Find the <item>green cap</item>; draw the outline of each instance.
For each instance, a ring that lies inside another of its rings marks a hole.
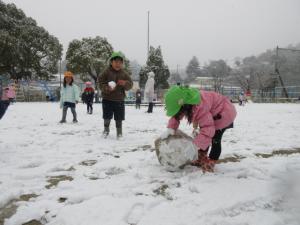
[[[111,61],[116,58],[121,58],[123,62],[124,58],[124,55],[120,52],[113,52],[109,60],[110,61]]]
[[[167,112],[167,116],[175,116],[179,111],[182,106],[182,105],[187,104],[195,105],[200,103],[201,101],[201,97],[198,89],[194,88],[181,87],[177,86],[172,86],[167,92],[164,97]]]

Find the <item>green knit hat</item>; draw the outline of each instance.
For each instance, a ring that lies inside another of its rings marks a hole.
[[[113,52],[109,60],[111,62],[113,59],[118,58],[120,58],[123,62],[124,60],[124,55],[120,52]]]
[[[200,103],[201,101],[201,97],[198,89],[194,88],[181,87],[177,86],[172,86],[167,92],[164,97],[167,112],[167,116],[175,116],[179,111],[182,106],[182,105],[187,104],[195,105]]]

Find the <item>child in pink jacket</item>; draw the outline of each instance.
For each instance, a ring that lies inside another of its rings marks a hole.
[[[1,120],[4,115],[10,103],[9,101],[8,94],[9,88],[7,87],[3,89],[5,90],[1,90],[2,89],[0,85],[0,117]]]
[[[194,129],[193,133],[195,137],[193,142],[198,149],[198,160],[191,165],[200,166],[204,172],[213,172],[215,163],[219,159],[221,152],[221,144],[222,136],[226,129],[233,127],[233,122],[236,116],[236,111],[234,106],[228,98],[215,92],[205,91],[199,90],[192,88],[174,86],[169,89],[165,96],[165,100],[167,115],[171,117],[168,124],[169,134],[174,134],[180,123],[180,119],[186,118],[189,124],[193,124]],[[200,132],[196,132],[198,126],[200,128]],[[208,150],[211,145],[211,149],[208,156]]]
[[[10,102],[13,102],[16,96],[16,94],[14,88],[11,86],[9,86],[7,92],[7,97],[8,97]]]

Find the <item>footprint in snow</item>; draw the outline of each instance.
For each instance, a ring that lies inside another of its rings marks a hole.
[[[144,214],[144,204],[140,203],[137,203],[133,205],[127,214],[125,218],[126,222],[131,225],[137,225],[143,216]]]

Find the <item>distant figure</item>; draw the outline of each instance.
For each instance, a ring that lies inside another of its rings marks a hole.
[[[239,100],[239,104],[240,106],[244,106],[246,101],[246,99],[244,93],[245,92],[241,92],[239,95],[238,100]]]
[[[87,104],[87,112],[88,114],[92,114],[93,112],[93,101],[95,92],[91,82],[86,82],[85,85],[86,83],[86,88],[85,88],[83,93],[82,96],[82,101]]]
[[[142,98],[141,91],[139,88],[136,92],[136,109],[140,109],[141,101],[141,96]]]
[[[7,86],[7,96],[10,102],[11,103],[15,101],[16,95],[15,91],[13,86],[9,86],[8,88]]]
[[[60,122],[61,123],[66,123],[67,110],[70,108],[73,115],[73,123],[77,123],[77,116],[75,108],[77,103],[79,102],[79,90],[78,86],[73,83],[74,79],[73,77],[73,73],[69,71],[64,72],[64,77],[63,86],[61,90],[60,106],[63,110],[62,118]]]
[[[100,103],[100,96],[98,91],[96,89],[95,91],[95,103]]]
[[[148,73],[148,77],[147,81],[145,85],[145,98],[148,102],[148,108],[147,113],[152,113],[153,111],[153,106],[154,90],[154,86],[155,82],[154,79],[155,75],[152,71]]]
[[[3,91],[1,89],[0,92],[1,92],[0,95],[2,93],[0,100],[0,120],[3,117],[10,103],[10,101],[7,94],[8,94],[9,90],[9,87],[5,87]]]

